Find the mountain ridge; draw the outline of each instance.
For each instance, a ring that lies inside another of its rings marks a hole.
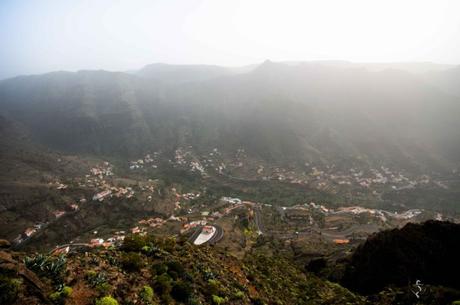
[[[177,82],[162,82],[137,74],[101,71],[58,72],[39,76],[21,77],[0,82],[1,114],[13,120],[18,120],[32,131],[33,139],[54,148],[77,152],[96,153],[119,152],[123,154],[134,155],[162,146],[171,149],[180,146],[193,145],[202,150],[221,145],[228,149],[248,146],[250,153],[263,158],[306,161],[323,159],[332,162],[344,154],[356,158],[361,155],[373,162],[380,159],[392,161],[423,153],[425,157],[413,157],[416,163],[450,164],[455,165],[459,160],[456,156],[460,150],[457,132],[460,128],[455,121],[459,110],[458,98],[433,85],[426,85],[424,80],[411,73],[397,70],[387,70],[376,72],[354,67],[345,69],[308,63],[289,65],[267,61],[247,73],[231,73],[216,66],[160,66],[174,78],[183,70],[193,72]],[[376,146],[375,139],[381,139],[379,153]],[[335,136],[322,138],[321,133]],[[211,67],[211,76],[206,70]],[[203,67],[206,73],[203,80]]]

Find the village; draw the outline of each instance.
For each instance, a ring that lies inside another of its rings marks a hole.
[[[143,235],[154,233],[177,235],[191,235],[189,239],[193,244],[200,245],[212,241],[212,237],[219,231],[221,239],[225,233],[219,224],[221,219],[236,219],[237,215],[247,215],[258,235],[266,234],[280,237],[284,239],[298,239],[300,235],[305,236],[320,236],[325,242],[334,243],[340,245],[359,242],[369,235],[382,229],[401,226],[409,222],[417,222],[432,216],[421,210],[415,209],[398,213],[382,210],[365,208],[358,206],[343,207],[335,209],[326,207],[325,205],[312,202],[289,207],[275,207],[271,205],[242,200],[238,198],[228,197],[221,197],[219,201],[198,211],[192,212],[184,216],[176,216],[172,215],[167,218],[152,217],[139,220],[136,224],[128,230],[128,234],[136,234]],[[125,238],[126,231],[117,231],[114,235],[105,238],[96,236],[87,242],[93,247],[108,247],[115,246]],[[282,229],[279,225],[273,226],[272,220],[266,218],[274,211],[284,222]],[[176,194],[179,199],[189,200],[199,197],[199,193],[188,193],[184,194]],[[444,219],[442,215],[438,213],[436,217],[440,220]],[[366,221],[357,221],[357,217],[360,217]],[[238,211],[235,215],[234,211]]]
[[[224,155],[216,147],[208,153],[203,155],[198,155],[193,152],[193,147],[189,147],[176,149],[174,159],[167,160],[175,167],[182,167],[206,177],[212,174],[222,175],[226,177],[251,181],[260,180],[264,181],[271,180],[307,186],[323,191],[337,193],[346,189],[353,189],[376,194],[385,190],[399,191],[421,187],[432,187],[444,189],[450,188],[447,183],[432,177],[427,173],[416,176],[412,174],[382,166],[378,168],[368,167],[361,168],[355,167],[338,169],[335,165],[315,165],[307,162],[301,167],[292,167],[288,169],[281,167],[271,166],[248,158],[243,148],[238,148],[233,156]],[[135,166],[142,168],[143,164],[147,164],[149,159],[138,160]],[[452,174],[458,176],[458,172],[454,170]],[[153,154],[158,159],[159,153],[157,152]]]
[[[224,237],[229,224],[247,216],[256,235],[278,235],[288,239],[315,234],[328,242],[339,244],[346,244],[361,240],[371,234],[383,229],[400,226],[410,221],[416,222],[431,218],[446,219],[441,213],[434,214],[422,209],[409,209],[399,212],[355,206],[330,207],[329,203],[317,204],[313,202],[301,203],[289,206],[266,204],[223,195],[217,202],[207,201],[198,205],[194,203],[205,195],[201,190],[180,192],[174,186],[165,192],[171,197],[167,214],[155,215],[135,220],[132,226],[110,232],[95,230],[91,236],[86,236],[84,240],[80,239],[69,241],[69,244],[83,244],[92,247],[106,247],[116,246],[129,234],[138,234],[142,235],[153,233],[172,236],[191,235],[191,242],[198,244],[217,242]],[[213,175],[232,178],[237,174],[242,174],[239,179],[243,181],[275,181],[312,187],[324,191],[336,192],[342,188],[365,189],[377,194],[386,188],[396,191],[429,185],[441,188],[447,188],[450,186],[425,174],[417,177],[413,177],[386,167],[365,169],[352,168],[345,170],[339,170],[332,166],[321,167],[306,163],[302,169],[291,169],[269,166],[249,160],[242,148],[238,149],[232,158],[228,158],[216,148],[203,156],[196,156],[192,151],[192,147],[175,149],[174,158],[165,160],[173,167],[183,168],[199,175],[205,179]],[[58,179],[49,182],[49,188],[62,193],[69,193],[73,184],[84,190],[91,190],[92,195],[88,195],[88,191],[83,192],[62,208],[50,211],[50,218],[26,228],[13,242],[18,245],[32,238],[37,234],[45,230],[63,216],[71,215],[86,205],[117,201],[134,202],[153,204],[164,191],[158,187],[159,179],[154,178],[157,169],[165,157],[161,152],[154,152],[127,163],[127,170],[137,176],[137,180],[118,177],[112,164],[106,161],[91,165],[88,173],[72,182],[62,182]],[[281,218],[281,223],[275,223],[277,218]],[[219,234],[219,238],[210,238]]]

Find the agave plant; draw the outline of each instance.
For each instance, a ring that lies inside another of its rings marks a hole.
[[[106,274],[103,272],[88,272],[87,276],[87,280],[90,285],[90,286],[95,287],[104,283],[107,281]]]
[[[24,259],[24,263],[27,268],[33,271],[39,275],[49,278],[56,284],[61,283],[62,279],[62,274],[65,269],[66,262],[66,258],[63,254],[57,257],[54,257],[42,254],[39,254],[34,257],[30,257],[26,256]]]

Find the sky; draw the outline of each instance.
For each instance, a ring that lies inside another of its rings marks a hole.
[[[26,74],[36,74],[59,70],[101,69],[119,71],[138,69],[147,64],[159,62],[174,64],[214,64],[228,66],[238,66],[257,63],[269,59],[274,61],[297,60],[345,60],[357,62],[388,62],[427,61],[439,63],[460,64],[460,1],[454,0],[223,0],[0,0],[0,79]]]

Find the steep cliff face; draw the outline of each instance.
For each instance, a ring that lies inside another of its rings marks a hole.
[[[425,284],[444,286],[460,290],[460,282],[458,278],[460,267],[458,260],[458,254],[460,250],[460,225],[448,222],[428,221],[422,224],[408,224],[402,228],[381,232],[369,237],[367,241],[356,250],[346,268],[345,274],[342,280],[343,285],[355,291],[366,294],[376,293],[388,286],[404,287],[413,285],[418,280]]]

